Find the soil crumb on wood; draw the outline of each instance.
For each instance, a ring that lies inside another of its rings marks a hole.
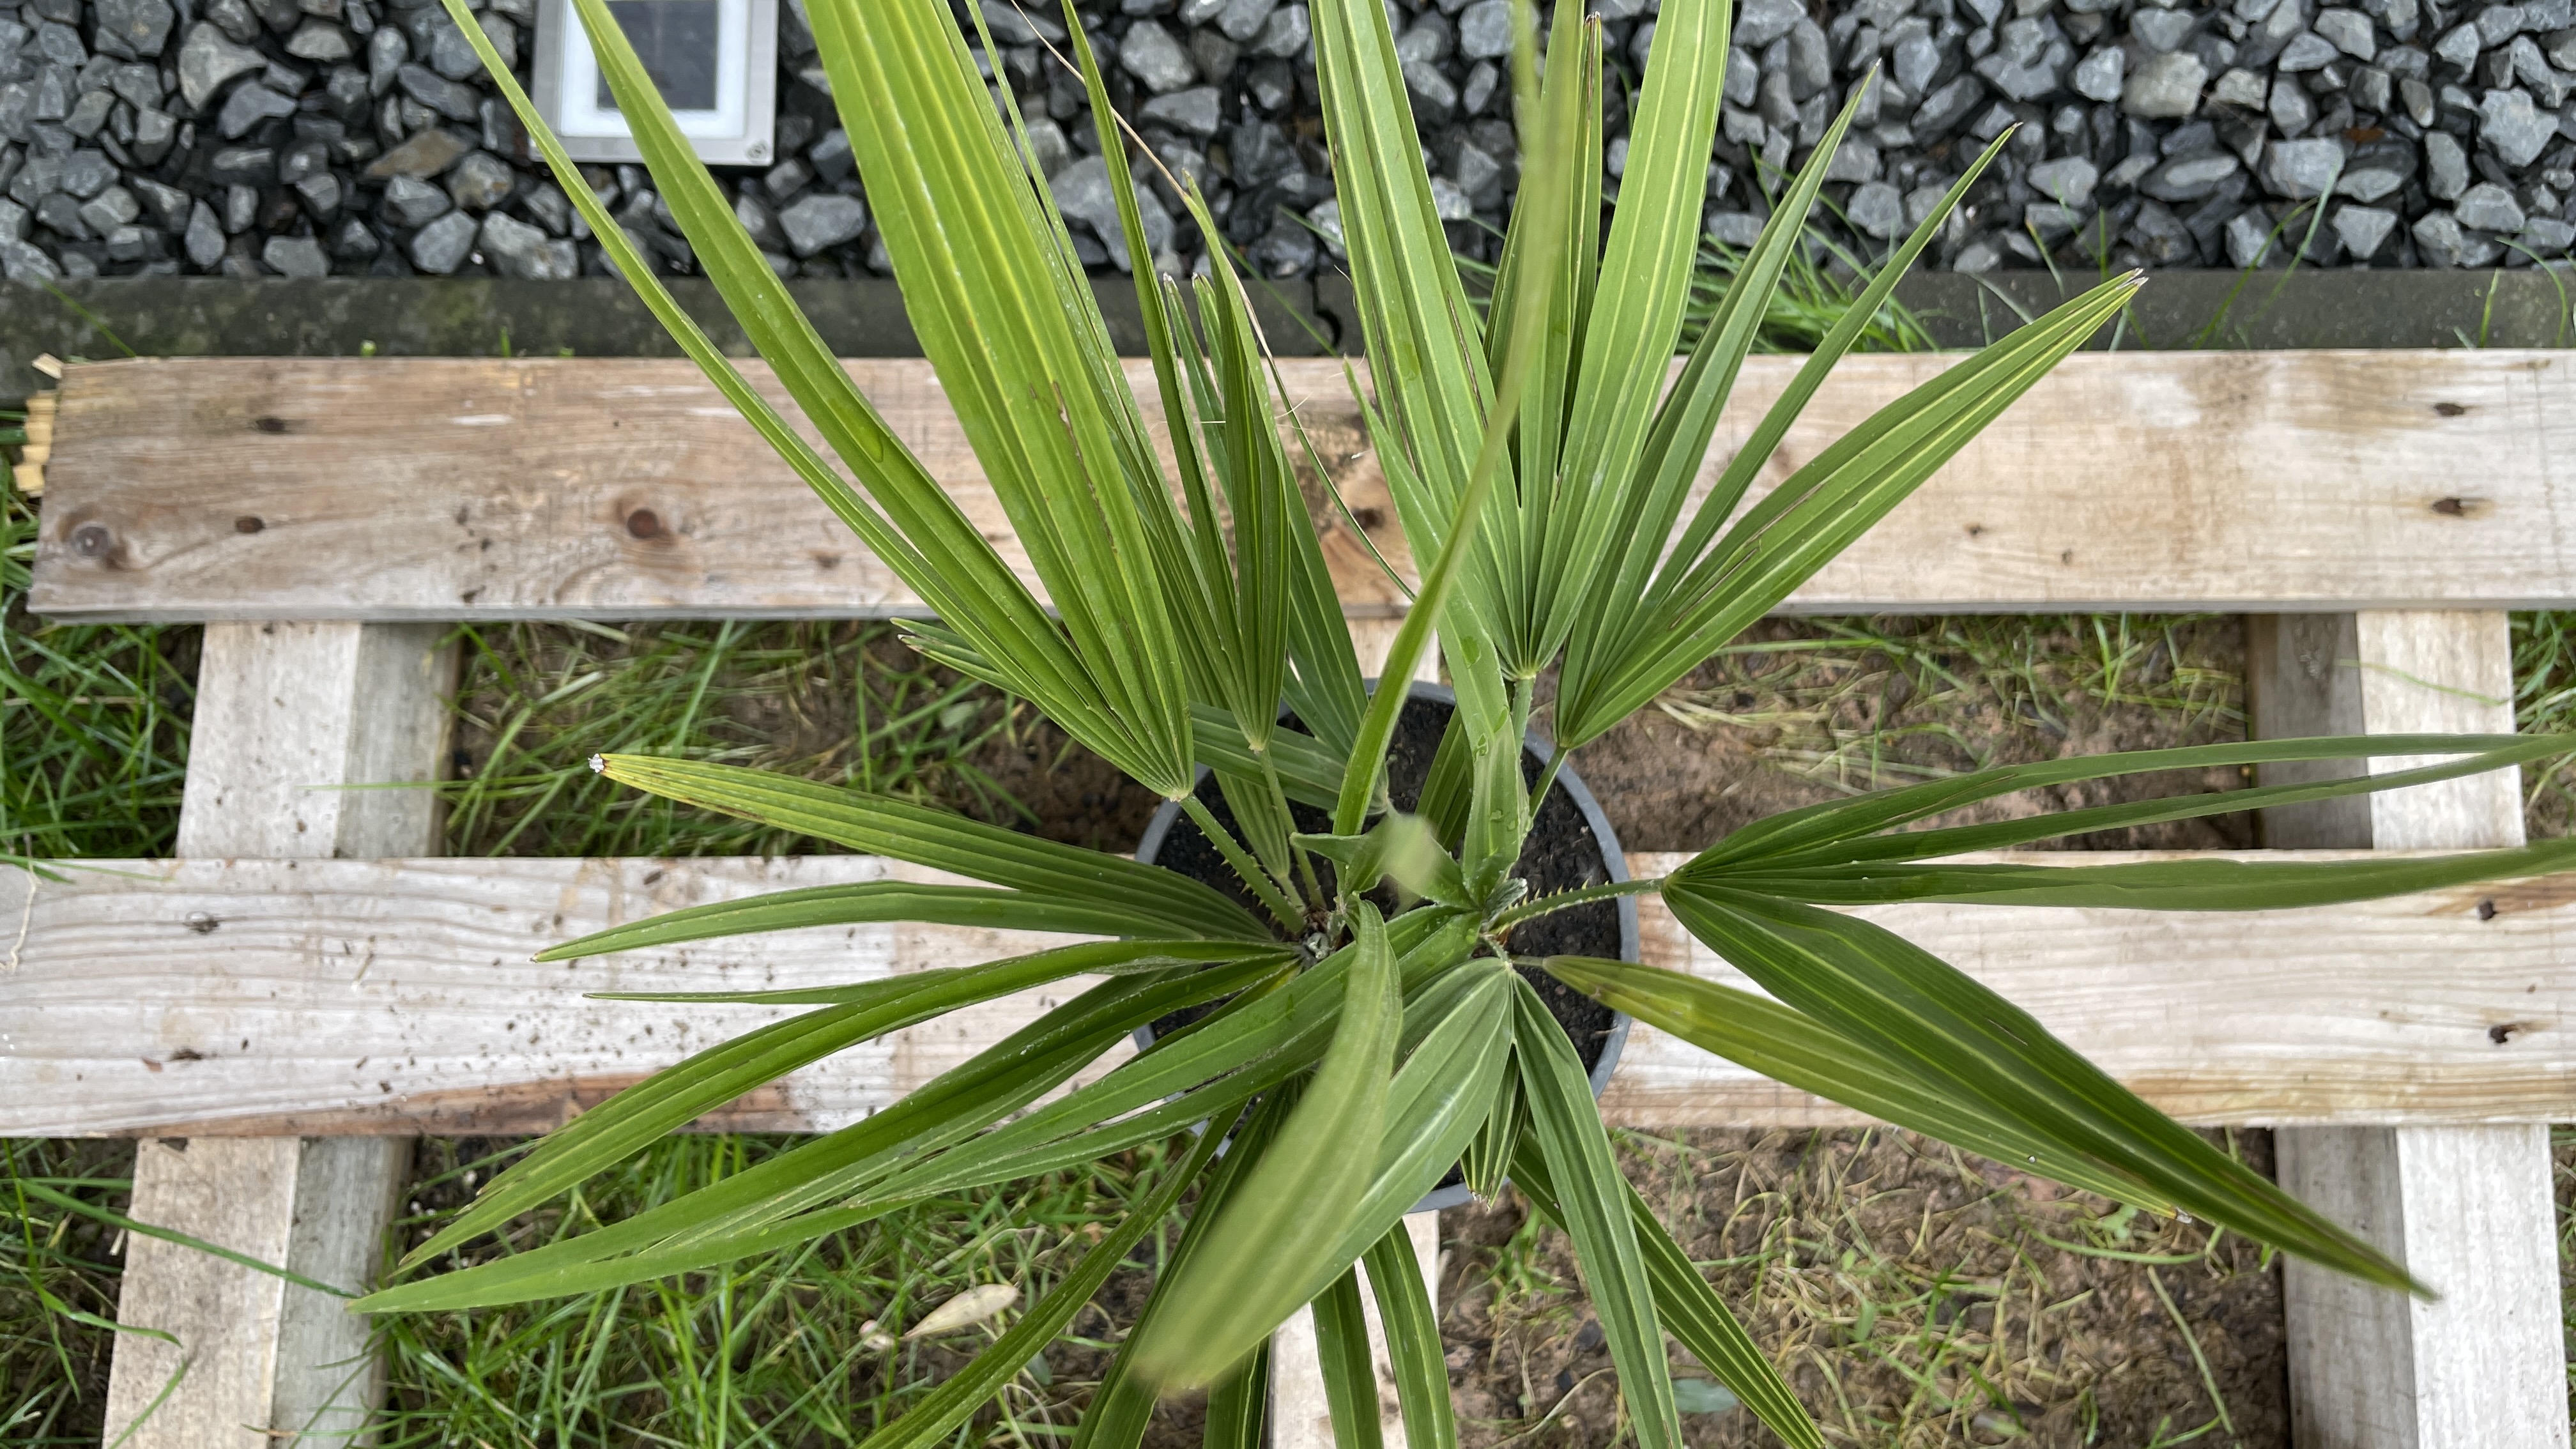
[[[2278,1270],[2246,1239],[2136,1212],[1892,1130],[1619,1133],[1623,1167],[1822,1426],[1829,1445],[2023,1444],[2052,1446],[2287,1445],[2286,1372]],[[1508,1192],[1500,1201],[1444,1213],[1443,1324],[1464,1449],[1607,1449],[1627,1436],[1607,1348],[1577,1276],[1570,1242]],[[1685,1439],[1701,1449],[1778,1442],[1742,1407],[1684,1414]],[[2269,1134],[2239,1131],[2231,1143],[2255,1168],[2270,1171]],[[1676,1378],[1707,1380],[1708,1371],[1674,1346]]]

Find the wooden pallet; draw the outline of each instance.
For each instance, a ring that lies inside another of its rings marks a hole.
[[[442,753],[435,620],[898,614],[919,605],[835,526],[685,364],[644,361],[225,361],[75,366],[61,389],[32,605],[56,619],[226,620],[209,629],[179,859],[0,889],[20,939],[0,988],[0,1132],[143,1134],[136,1213],[335,1281],[361,1281],[409,1131],[515,1130],[549,1123],[695,1046],[706,1022],[578,998],[608,982],[784,981],[972,958],[999,941],[932,927],[790,937],[539,969],[528,950],[590,926],[776,885],[904,870],[881,861],[438,861],[424,796],[315,787],[434,776]],[[2303,1446],[2568,1443],[2545,1123],[2576,1118],[2576,889],[2540,881],[2335,910],[2210,917],[1918,906],[1878,914],[2003,989],[2150,1098],[2192,1121],[2281,1125],[2284,1180],[2363,1229],[2447,1296],[2424,1306],[2291,1270],[2294,1411]],[[2503,608],[2576,605],[2576,490],[2553,475],[2576,419],[2561,353],[2448,352],[2077,356],[1791,604],[1827,613],[2239,608],[2256,613],[2255,720],[2262,733],[2511,728]],[[250,1445],[315,1422],[346,1427],[368,1401],[364,1345],[326,1298],[139,1240],[130,1249],[122,1317],[175,1333],[192,1367],[130,1444]],[[900,1035],[737,1103],[727,1123],[807,1130],[851,1119],[988,1040],[1025,1007],[1007,1004]],[[2518,839],[2513,781],[2491,776],[2266,822],[2273,846],[2444,849]],[[1834,1122],[1846,1115],[1638,1030],[1605,1105],[1620,1120],[1661,1124]],[[860,362],[852,372],[974,515],[999,518],[922,364]],[[1380,546],[1397,541],[1334,363],[1290,365],[1302,416]],[[1792,463],[1947,361],[1916,356],[1847,362],[1782,449]],[[168,1382],[179,1353],[133,1335],[119,1341],[109,1428],[117,1434]],[[1326,538],[1354,616],[1382,621],[1396,598],[1337,519]],[[1793,364],[1756,358],[1717,444],[1721,461]],[[1713,976],[1727,968],[1649,911],[1650,951]],[[1311,1434],[1283,1410],[1282,1445]]]

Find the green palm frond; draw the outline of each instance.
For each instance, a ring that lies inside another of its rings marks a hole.
[[[1844,107],[1715,297],[1693,262],[1729,42],[1728,0],[1664,0],[1637,91],[1619,200],[1604,220],[1602,26],[1559,3],[1542,47],[1534,6],[1516,3],[1513,78],[1523,177],[1488,297],[1470,297],[1439,221],[1385,7],[1374,0],[1312,0],[1316,74],[1369,373],[1356,401],[1421,579],[1376,689],[1366,687],[1297,470],[1317,465],[1231,259],[1213,249],[1194,279],[1159,274],[1136,197],[1142,156],[1069,3],[1062,56],[1086,88],[1143,322],[1152,383],[1132,389],[1009,90],[992,90],[948,0],[811,0],[806,11],[913,326],[1039,585],[1026,585],[859,393],[744,232],[600,0],[574,2],[660,195],[819,445],[758,393],[673,302],[521,95],[460,0],[445,0],[614,263],[758,433],[929,606],[909,636],[928,657],[1015,693],[1184,815],[1225,869],[1216,881],[1070,848],[883,797],[694,760],[617,754],[597,763],[613,782],[911,866],[902,877],[685,909],[552,947],[550,960],[802,927],[905,921],[1051,934],[985,964],[786,991],[644,995],[696,1010],[764,1012],[757,1025],[625,1091],[548,1139],[403,1265],[410,1272],[745,1092],[857,1043],[1035,986],[1054,1003],[1005,1039],[870,1117],[641,1214],[364,1299],[367,1311],[450,1309],[609,1289],[808,1242],[924,1202],[1195,1134],[1148,1201],[978,1358],[868,1442],[882,1449],[946,1442],[1065,1323],[1169,1206],[1197,1197],[1189,1225],[1074,1436],[1075,1449],[1135,1449],[1159,1395],[1207,1385],[1210,1449],[1252,1449],[1262,1438],[1272,1330],[1311,1302],[1337,1431],[1355,1449],[1379,1437],[1360,1263],[1367,1261],[1410,1441],[1455,1449],[1435,1319],[1411,1272],[1402,1215],[1453,1171],[1484,1194],[1513,1174],[1572,1240],[1644,1449],[1678,1446],[1668,1332],[1789,1444],[1823,1440],[1760,1347],[1618,1175],[1580,1058],[1509,957],[1522,924],[1582,902],[1659,889],[1682,924],[1771,993],[1767,999],[1640,964],[1562,956],[1523,965],[1793,1086],[2129,1203],[2191,1212],[2374,1283],[2411,1288],[2403,1269],[2153,1110],[1975,980],[1839,906],[1910,900],[2228,910],[2323,905],[2576,865],[2571,847],[2350,863],[2191,860],[2056,866],[1950,857],[2094,831],[2437,781],[2570,752],[2566,739],[2419,737],[2273,742],[2011,766],[1782,813],[1720,839],[1670,877],[1541,895],[1515,875],[1556,769],[1755,622],[1910,495],[2124,305],[2139,280],[2116,278],[1951,366],[1759,492],[1780,442],[2004,143],[1999,137],[1890,257],[1704,489],[1708,455],[1861,100]],[[2433,757],[2387,774],[1934,828],[1937,816],[2014,791],[2152,770],[2372,756]],[[1411,678],[1436,647],[1456,702],[1406,811],[1387,783]],[[1522,747],[1554,668],[1553,754],[1534,782]],[[1206,199],[1182,186],[1181,206],[1214,237]]]

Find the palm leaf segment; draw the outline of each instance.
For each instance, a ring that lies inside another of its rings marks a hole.
[[[734,219],[600,0],[574,0],[641,150],[704,268],[824,444],[794,429],[682,313],[541,123],[459,0],[446,0],[615,264],[753,426],[937,614],[912,627],[925,653],[1019,695],[1201,824],[1269,920],[1200,882],[853,792],[688,761],[619,757],[600,767],[639,788],[975,881],[894,879],[680,911],[555,948],[552,959],[751,931],[906,920],[1117,939],[1046,945],[983,965],[817,989],[656,998],[791,1011],[618,1096],[532,1152],[405,1264],[429,1261],[747,1090],[843,1048],[980,1001],[1083,974],[1096,983],[884,1112],[635,1218],[470,1269],[382,1290],[363,1308],[454,1308],[609,1288],[802,1243],[946,1193],[1001,1184],[1167,1139],[1186,1142],[1144,1206],[969,1369],[870,1442],[891,1449],[949,1439],[1193,1185],[1200,1197],[1175,1259],[1081,1426],[1075,1449],[1134,1449],[1158,1392],[1209,1381],[1211,1449],[1258,1443],[1271,1324],[1311,1300],[1338,1431],[1357,1446],[1375,1438],[1357,1260],[1370,1261],[1409,1433],[1426,1449],[1456,1444],[1433,1314],[1404,1274],[1400,1215],[1455,1163],[1485,1192],[1511,1172],[1573,1240],[1646,1449],[1679,1445],[1663,1338],[1672,1333],[1789,1444],[1822,1439],[1764,1355],[1624,1182],[1563,1031],[1501,961],[1513,925],[1571,900],[1522,901],[1508,874],[1533,815],[1518,765],[1537,675],[1561,665],[1554,724],[1563,750],[1598,737],[1767,610],[1908,495],[2124,303],[2136,279],[2113,280],[1937,376],[1756,496],[1778,443],[1944,220],[1946,205],[1911,234],[1714,479],[1701,474],[1724,405],[1857,106],[1847,106],[1796,176],[1678,372],[1672,372],[1729,38],[1724,0],[1665,0],[1637,103],[1619,206],[1601,235],[1601,30],[1560,3],[1545,43],[1523,4],[1513,86],[1529,154],[1490,297],[1463,287],[1434,209],[1383,5],[1314,0],[1316,64],[1375,393],[1359,400],[1414,557],[1432,562],[1388,669],[1403,678],[1437,634],[1460,703],[1416,818],[1389,811],[1381,768],[1398,697],[1365,690],[1281,425],[1323,471],[1281,403],[1243,283],[1220,250],[1188,287],[1157,274],[1135,202],[1129,149],[1072,6],[1063,9],[1132,257],[1163,435],[1140,408],[1008,93],[987,91],[942,0],[815,0],[807,9],[915,328],[1045,596],[1042,603],[855,389]],[[1547,969],[1620,1009],[1787,1082],[2090,1190],[2211,1219],[2380,1283],[2412,1287],[2396,1266],[2150,1109],[1976,981],[1834,906],[1908,899],[2224,910],[2338,901],[2576,863],[2570,847],[2340,868],[2197,862],[2072,869],[1942,860],[2046,837],[2437,779],[2560,753],[2563,741],[2416,738],[2275,743],[2016,767],[1789,813],[1722,840],[1659,887],[1684,925],[1768,990],[1768,999],[1635,964],[1560,957]],[[2004,791],[2138,770],[2380,754],[2451,757],[2395,774],[1954,829],[1908,828]],[[1204,1005],[1207,1015],[1093,1081],[1079,1076],[1138,1025]],[[1190,793],[1199,766],[1213,769],[1241,839]],[[1299,834],[1289,801],[1336,809],[1332,834]],[[1385,880],[1416,907],[1388,918],[1364,894]],[[1205,237],[1218,231],[1194,189],[1181,200]],[[1955,206],[2003,138],[1952,187]]]

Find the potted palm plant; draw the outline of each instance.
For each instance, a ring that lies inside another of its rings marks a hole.
[[[1407,681],[1435,646],[1455,699],[1414,785],[1388,784],[1409,692],[1365,683],[1292,468],[1297,448],[1239,274],[1218,249],[1195,279],[1136,276],[1169,458],[1157,450],[1007,93],[988,90],[946,0],[812,0],[812,26],[915,329],[1042,585],[1043,604],[896,439],[803,320],[662,105],[602,0],[577,0],[607,79],[702,266],[822,441],[810,444],[707,342],[593,196],[457,0],[447,0],[615,263],[745,417],[936,613],[909,628],[923,654],[1021,697],[1168,802],[1206,848],[1204,879],[861,793],[684,759],[620,756],[596,764],[637,789],[952,873],[966,883],[835,886],[681,911],[554,947],[550,960],[750,931],[887,919],[1022,928],[1097,938],[1017,957],[822,990],[682,998],[809,1007],[674,1065],[553,1134],[405,1261],[415,1269],[737,1095],[847,1046],[1005,993],[1082,974],[1100,980],[886,1111],[634,1218],[469,1269],[396,1283],[357,1305],[369,1311],[477,1306],[628,1284],[814,1239],[933,1195],[1075,1165],[1154,1140],[1182,1144],[1147,1199],[986,1351],[870,1441],[887,1449],[946,1440],[1059,1332],[1152,1226],[1190,1197],[1188,1227],[1080,1425],[1085,1449],[1135,1445],[1157,1396],[1208,1386],[1211,1445],[1259,1444],[1269,1334],[1311,1302],[1331,1373],[1363,1330],[1355,1262],[1368,1259],[1412,1444],[1456,1443],[1433,1307],[1407,1262],[1400,1216],[1453,1170],[1487,1194],[1509,1177],[1571,1237],[1644,1449],[1678,1446],[1668,1334],[1791,1444],[1822,1441],[1769,1362],[1619,1174],[1576,1047],[1532,983],[1540,976],[1801,1089],[2123,1203],[2204,1219],[2397,1291],[2422,1291],[2389,1259],[2151,1108],[1975,980],[1837,905],[1905,900],[2209,910],[2326,904],[2568,865],[2576,845],[2340,866],[2194,861],[2045,868],[1944,859],[2058,836],[2442,779],[2563,751],[2557,739],[2375,737],[2210,746],[1994,769],[1792,811],[1733,832],[1668,877],[1533,889],[1522,863],[1564,761],[1709,657],[1913,490],[2122,305],[2139,280],[2116,278],[1940,373],[1745,505],[1756,470],[1942,220],[1925,220],[1704,493],[1693,495],[1719,414],[1853,111],[1816,147],[1677,373],[1673,370],[1729,42],[1725,0],[1664,0],[1614,214],[1602,227],[1600,28],[1560,3],[1543,49],[1526,3],[1513,75],[1524,175],[1489,298],[1470,298],[1444,241],[1380,0],[1313,0],[1314,55],[1370,370],[1361,401],[1420,577],[1381,677]],[[2391,774],[1931,829],[1943,812],[2020,789],[2142,771],[2387,754],[2446,761]],[[1649,891],[1768,996],[1598,954],[1533,954],[1551,917]],[[1133,257],[1147,258],[1126,141],[1070,5],[1064,11]],[[1032,1109],[1141,1025],[1168,1024],[1132,1061]],[[1543,714],[1556,748],[1534,771],[1521,742]]]

